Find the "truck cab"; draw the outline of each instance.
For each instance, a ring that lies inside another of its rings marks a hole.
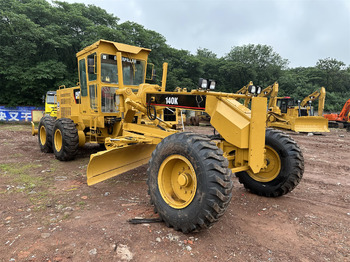
[[[45,100],[45,114],[49,115],[53,117],[57,117],[57,102],[56,91],[49,91],[46,93]]]

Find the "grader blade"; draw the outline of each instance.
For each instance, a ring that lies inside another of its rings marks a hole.
[[[92,185],[128,171],[147,163],[149,161],[150,157],[156,146],[157,145],[151,144],[138,144],[125,147],[103,151],[91,155],[87,170],[87,181],[88,185]]]
[[[328,120],[323,117],[315,116],[308,116],[304,117],[299,117],[295,119],[294,124],[292,121],[292,129],[297,132],[329,132],[328,125]]]

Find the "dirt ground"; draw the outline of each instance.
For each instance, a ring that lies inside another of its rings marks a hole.
[[[246,191],[234,177],[233,198],[224,216],[210,229],[186,235],[167,227],[162,222],[136,225],[130,224],[128,220],[135,217],[156,218],[147,194],[146,175],[146,166],[142,167],[90,187],[86,183],[86,170],[90,154],[96,152],[98,148],[90,145],[81,149],[76,160],[69,162],[60,162],[54,158],[53,154],[40,153],[36,137],[31,137],[29,125],[16,125],[0,124],[0,261],[201,261],[350,261],[350,134],[343,130],[332,129],[330,133],[322,135],[291,134],[301,147],[305,160],[305,171],[303,179],[297,188],[289,194],[278,198],[265,198],[254,195]],[[199,132],[206,132],[206,128],[199,128]]]

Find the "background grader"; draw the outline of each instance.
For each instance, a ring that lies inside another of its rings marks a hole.
[[[272,91],[265,91],[270,96],[268,117],[267,125],[271,127],[290,129],[297,132],[329,132],[327,119],[322,116],[324,107],[326,92],[324,87],[314,92],[306,97],[302,100],[295,101],[295,99],[290,97],[277,97],[278,91],[278,83],[275,83],[269,87]],[[318,115],[315,115],[312,102],[318,99]]]
[[[232,185],[231,174],[235,172],[242,184],[253,193],[269,197],[281,196],[293,190],[301,180],[304,169],[303,154],[293,139],[280,131],[266,128],[266,98],[252,97],[251,110],[239,103],[236,98],[247,98],[243,95],[214,92],[215,81],[200,79],[199,88],[189,92],[185,89],[178,88],[173,92],[165,92],[167,64],[163,65],[162,86],[145,84],[148,49],[102,40],[77,53],[80,83],[77,87],[57,89],[57,119],[47,115],[41,119],[38,128],[38,140],[42,152],[54,152],[57,159],[65,161],[75,158],[78,147],[88,143],[103,144],[107,150],[91,155],[87,171],[87,181],[89,185],[100,182],[147,163],[148,185],[151,202],[165,224],[185,233],[211,226],[225,211],[231,199]],[[193,133],[176,131],[163,119],[162,115],[166,107],[202,111],[210,115],[211,125],[217,130],[213,135],[207,136]],[[139,121],[147,117],[149,121]]]
[[[262,90],[259,86],[255,87],[251,81],[250,83],[236,92],[236,94],[244,94],[247,96],[244,100],[244,104],[247,108],[253,96],[262,97],[269,97],[267,117],[267,126],[280,129],[291,130],[297,132],[329,132],[327,119],[322,116],[324,107],[326,92],[324,87],[314,92],[306,97],[301,101],[295,101],[295,99],[290,97],[278,97],[279,84],[276,82]],[[314,108],[312,104],[314,100],[318,100],[318,115],[315,115]],[[254,92],[250,92],[252,87]]]

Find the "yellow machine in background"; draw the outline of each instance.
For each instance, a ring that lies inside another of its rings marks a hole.
[[[40,128],[42,129],[40,133],[42,137],[42,141],[46,140],[45,141],[44,145],[45,144],[47,139],[47,144],[51,144],[51,132],[48,138],[46,132],[50,132],[50,131],[53,127],[52,123],[57,116],[57,102],[56,91],[48,91],[45,96],[42,97],[42,101],[45,105],[45,110],[43,111],[32,110],[32,134],[33,136],[38,134],[38,129],[35,128],[34,122],[36,123],[44,121],[47,122],[49,118],[50,120],[47,124],[48,131],[43,127]],[[42,152],[51,152],[52,150],[50,146],[50,148],[46,147],[41,147]],[[45,116],[47,116],[43,119],[41,119]]]
[[[276,82],[262,90],[259,86],[255,87],[250,80],[249,84],[237,91],[236,94],[245,94],[244,105],[248,107],[253,96],[254,97],[269,97],[267,116],[267,126],[277,128],[295,131],[296,132],[329,132],[328,127],[328,121],[322,117],[324,107],[326,91],[324,87],[307,96],[303,100],[296,103],[294,99],[289,97],[278,97],[278,83]],[[311,103],[317,99],[319,100],[318,107],[318,115],[314,115],[314,109]]]
[[[57,104],[56,91],[49,91],[46,93],[45,100],[45,114],[49,115],[52,117],[57,117]]]
[[[167,225],[186,233],[195,230],[209,227],[223,215],[231,199],[232,189],[231,173],[234,172],[247,189],[256,194],[271,197],[281,196],[293,190],[302,178],[304,167],[303,157],[299,147],[291,138],[280,131],[266,128],[266,98],[252,97],[251,110],[238,102],[237,98],[246,99],[246,95],[215,92],[215,80],[200,79],[198,89],[189,92],[185,89],[178,88],[173,92],[165,91],[167,71],[167,63],[163,65],[162,86],[145,83],[149,49],[104,40],[100,40],[77,53],[80,86],[57,89],[57,119],[47,116],[43,117],[38,128],[39,146],[43,152],[53,151],[57,159],[64,161],[74,159],[79,146],[89,143],[104,144],[107,150],[91,155],[87,171],[87,181],[90,186],[147,163],[147,181],[151,201],[156,210]],[[204,135],[193,133],[175,131],[163,118],[164,108],[195,110],[205,112],[210,116],[210,122],[217,132],[212,135]],[[145,115],[148,119],[148,123],[138,120]]]
[[[322,116],[324,107],[326,92],[324,87],[304,98],[301,102],[289,97],[277,97],[278,91],[278,83],[276,83],[266,88],[261,94],[261,96],[270,96],[267,126],[284,129],[292,130],[298,132],[329,132],[327,119]],[[318,115],[314,115],[314,109],[311,103],[317,99],[318,99]]]

